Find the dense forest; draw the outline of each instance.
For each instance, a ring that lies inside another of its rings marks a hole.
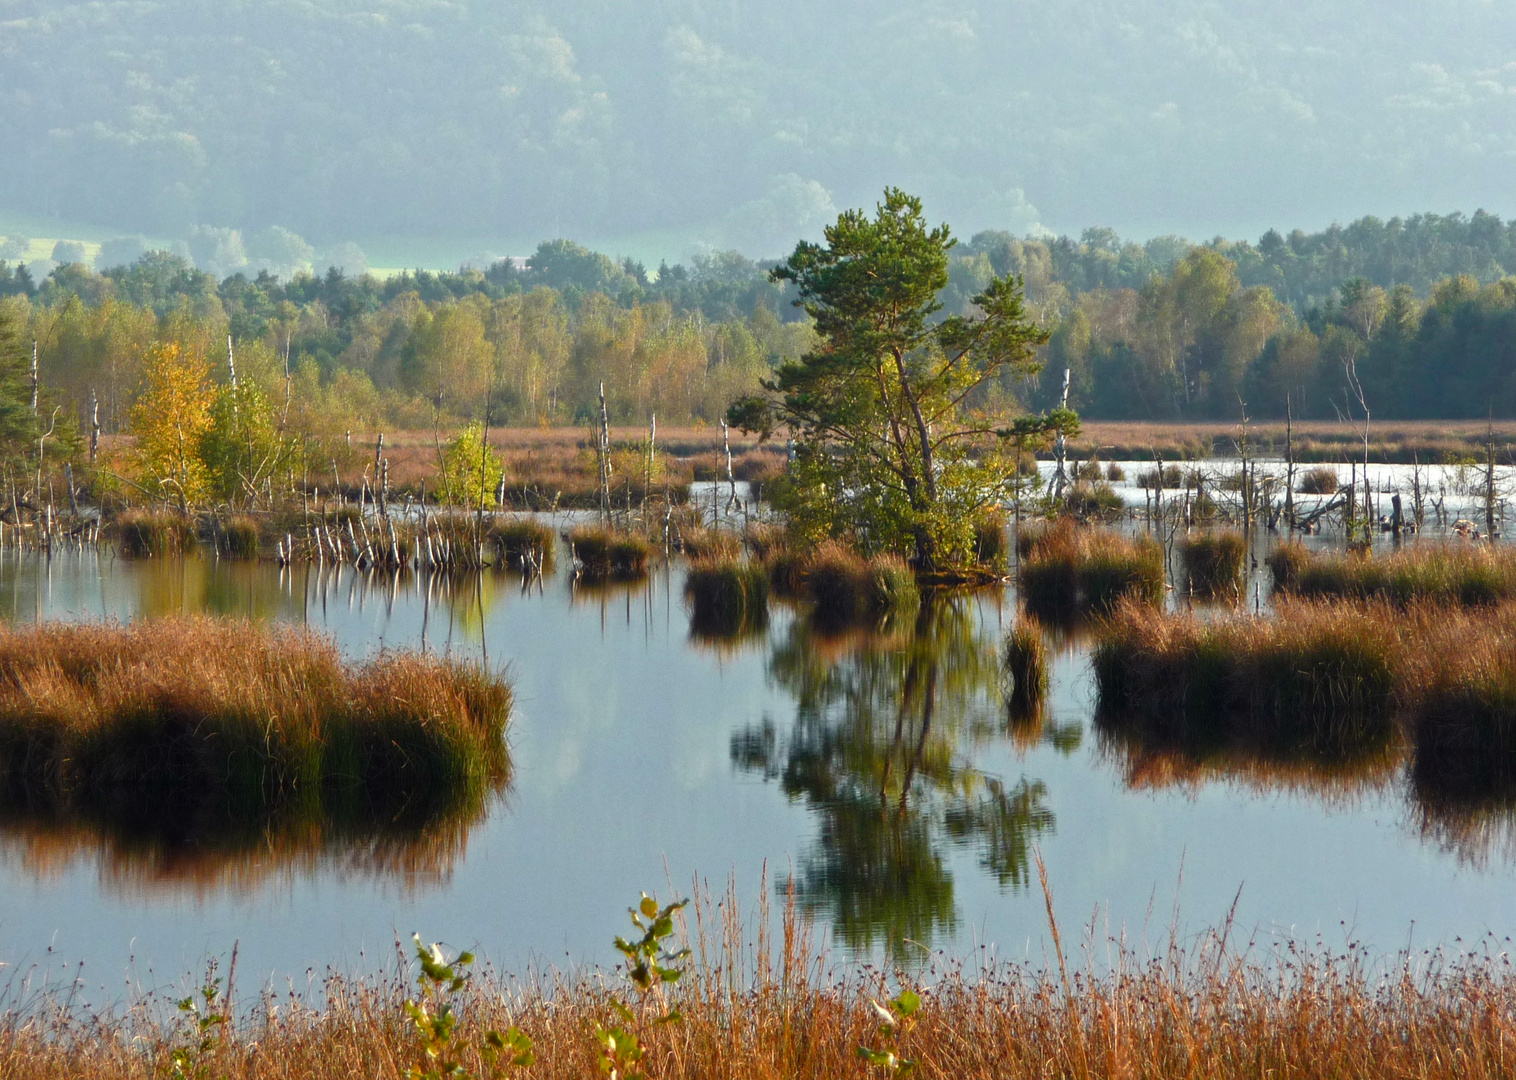
[[[787,288],[770,280],[767,265],[727,251],[652,270],[561,240],[542,243],[531,259],[438,273],[418,270],[385,278],[341,273],[213,277],[181,255],[158,251],[97,272],[78,262],[60,264],[43,279],[0,261],[0,302],[37,348],[43,384],[77,417],[98,400],[104,431],[120,430],[142,387],[142,356],[166,341],[212,359],[224,355],[229,335],[245,369],[281,397],[287,370],[295,406],[329,429],[422,427],[485,417],[495,424],[575,423],[593,414],[602,382],[614,420],[641,423],[655,411],[663,422],[717,421],[730,399],[753,388],[780,360],[804,353],[813,337]],[[1176,420],[1283,416],[1328,419],[1362,412],[1348,388],[1351,370],[1377,418],[1516,416],[1516,223],[1479,213],[1358,222],[1312,234],[1267,232],[1257,244],[1219,240],[1197,246],[1175,236],[1128,243],[1108,229],[1087,229],[1077,240],[981,232],[953,247],[943,312],[960,314],[994,274],[1021,275],[1032,314],[1051,332],[1041,377],[989,387],[975,402],[983,410],[1051,407],[1065,366],[1071,371],[1071,405],[1087,418]]]

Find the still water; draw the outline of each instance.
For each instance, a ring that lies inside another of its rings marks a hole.
[[[838,956],[913,958],[928,949],[1043,959],[1046,919],[1030,851],[1043,851],[1060,921],[1158,943],[1177,914],[1182,932],[1217,924],[1236,900],[1240,928],[1261,937],[1364,942],[1380,953],[1440,944],[1458,948],[1516,925],[1516,861],[1507,820],[1444,816],[1417,807],[1395,762],[1345,775],[1249,762],[1183,762],[1139,746],[1112,744],[1095,729],[1088,653],[1077,637],[1059,643],[1049,716],[1033,729],[1006,719],[995,658],[1003,628],[1016,617],[1012,590],[939,602],[917,624],[863,637],[825,638],[793,611],[777,608],[765,630],[734,642],[692,638],[677,566],[634,588],[576,589],[563,573],[531,587],[504,573],[463,582],[205,560],[137,561],[73,554],[0,559],[0,616],[17,621],[217,612],[320,627],[353,659],[404,646],[484,659],[510,673],[518,698],[509,738],[516,768],[510,794],[488,814],[413,850],[361,849],[276,838],[189,849],[18,819],[0,820],[0,959],[14,970],[83,963],[92,994],[120,995],[124,979],[159,985],[239,946],[239,983],[305,984],[308,971],[376,969],[411,932],[470,947],[506,968],[603,962],[637,891],[689,894],[696,877],[722,892],[730,876],[748,907],[793,879],[798,899],[829,931]]]

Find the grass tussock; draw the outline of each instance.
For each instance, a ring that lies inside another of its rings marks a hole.
[[[585,577],[594,580],[639,578],[646,575],[648,561],[652,550],[650,542],[637,534],[613,530],[598,526],[585,526],[573,530],[569,536],[571,549]]]
[[[509,761],[502,737],[511,706],[510,687],[477,667],[403,653],[386,654],[362,667],[345,664],[330,641],[301,629],[230,620],[187,618],[116,624],[46,624],[0,631],[0,806],[147,829],[253,827],[274,820],[362,822],[477,808],[508,780]]]
[[[744,540],[737,534],[724,529],[696,526],[680,527],[679,534],[681,549],[685,555],[693,559],[720,558],[736,558],[741,552]]]
[[[1110,519],[1119,515],[1124,508],[1123,500],[1110,484],[1102,480],[1089,481],[1079,480],[1064,492],[1064,506],[1067,512],[1081,519]]]
[[[1411,723],[1415,742],[1413,778],[1419,791],[1427,797],[1457,803],[1502,802],[1516,805],[1516,647],[1516,607],[1504,605],[1493,611],[1420,607],[1401,614],[1401,631],[1419,642],[1409,650],[1406,680],[1413,690]]]
[[[1092,656],[1098,695],[1097,713],[1106,727],[1134,726],[1175,745],[1257,745],[1276,755],[1359,755],[1383,749],[1396,735],[1397,690],[1403,670],[1401,641],[1385,611],[1359,606],[1296,604],[1274,619],[1233,616],[1210,620],[1160,613],[1149,607],[1126,604],[1101,624]]]
[[[1471,606],[1485,606],[1516,599],[1516,549],[1463,543],[1415,545],[1380,557],[1367,552],[1346,553],[1310,552],[1297,542],[1278,546],[1268,559],[1279,591],[1304,599],[1383,600],[1402,606],[1418,603]]]
[[[769,587],[769,576],[762,564],[744,559],[719,556],[693,561],[686,575],[685,592],[691,606],[691,630],[702,637],[730,637],[767,626]]]
[[[1063,622],[1088,614],[1110,611],[1125,597],[1153,605],[1161,601],[1166,589],[1162,546],[1150,538],[1129,538],[1106,530],[1081,529],[1065,519],[1043,530],[1032,530],[1017,542],[1022,554],[1018,577],[1021,594],[1029,610],[1040,619]]]
[[[1248,552],[1246,539],[1242,533],[1232,530],[1191,533],[1180,542],[1180,553],[1190,591],[1193,595],[1204,598],[1236,597],[1244,586],[1244,574]]]
[[[982,961],[970,969],[938,958],[893,978],[869,966],[840,967],[814,944],[815,930],[790,907],[776,930],[760,916],[755,931],[707,899],[682,916],[690,970],[661,997],[641,1002],[610,973],[585,971],[520,980],[484,972],[448,991],[457,1024],[451,1045],[466,1076],[494,1075],[479,1053],[489,1031],[516,1028],[532,1041],[535,1062],[518,1073],[533,1080],[580,1080],[604,1071],[595,1026],[625,1025],[640,1039],[639,1073],[662,1080],[750,1077],[766,1080],[871,1080],[887,1073],[859,1052],[891,1050],[919,1076],[1007,1080],[1042,1078],[1202,1077],[1229,1080],[1270,1076],[1438,1080],[1506,1076],[1516,1029],[1516,977],[1498,947],[1452,957],[1408,955],[1369,966],[1359,952],[1339,955],[1305,943],[1271,951],[1235,942],[1228,926],[1152,954],[1087,935],[1082,954],[1101,958],[1071,972],[1054,963]],[[221,1010],[240,1019],[189,1034],[177,1019],[145,1002],[98,1016],[46,996],[15,1011],[0,1030],[0,1068],[5,1075],[50,1080],[153,1080],[173,1072],[173,1052],[189,1043],[198,1074],[236,1080],[424,1076],[429,1062],[403,1003],[415,994],[411,965],[403,961],[391,973],[354,978],[331,974],[307,996],[293,991]],[[908,1022],[881,1028],[880,1009],[903,987],[921,1003]],[[615,1011],[611,995],[634,999],[625,1013]],[[677,1023],[656,1023],[666,1009],[678,1011]]]
[[[219,553],[233,559],[257,559],[260,552],[260,523],[257,518],[245,514],[231,515],[220,524],[218,540]]]
[[[911,567],[897,556],[878,556],[867,560],[842,542],[828,541],[817,547],[805,564],[804,580],[807,593],[815,605],[815,615],[821,622],[836,626],[844,626],[863,621],[913,617],[920,606],[920,594]]]
[[[1049,688],[1050,658],[1042,627],[1033,617],[1022,617],[1008,633],[1003,648],[1003,659],[1006,682],[1006,703],[1011,717],[1017,721],[1039,716],[1043,710]]]
[[[490,539],[501,562],[516,569],[534,569],[549,573],[555,565],[558,539],[550,525],[534,517],[521,516],[496,520],[490,528]]]
[[[122,512],[115,520],[114,527],[117,554],[124,557],[137,558],[161,557],[184,552],[194,547],[197,539],[193,520],[183,515],[168,511],[133,509]]]
[[[1320,495],[1331,495],[1337,492],[1339,485],[1339,480],[1336,468],[1331,466],[1317,466],[1305,471],[1302,475],[1297,489],[1301,494]]]

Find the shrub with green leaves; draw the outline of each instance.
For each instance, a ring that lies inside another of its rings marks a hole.
[[[499,1075],[501,1071],[531,1065],[535,1059],[532,1040],[513,1024],[504,1032],[488,1028],[476,1044],[459,1035],[459,1018],[453,1003],[469,984],[475,955],[465,950],[448,963],[439,944],[424,945],[418,933],[412,936],[420,969],[417,979],[419,994],[403,1003],[415,1035],[417,1062],[406,1071],[407,1080],[466,1080],[473,1076],[463,1058],[472,1055],[490,1070],[489,1075]]]

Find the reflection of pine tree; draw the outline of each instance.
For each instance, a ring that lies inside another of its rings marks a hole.
[[[900,635],[849,642],[843,651],[804,622],[795,622],[770,656],[770,675],[797,699],[796,720],[787,738],[781,738],[771,721],[734,734],[731,750],[734,766],[778,781],[789,798],[804,801],[820,818],[819,836],[803,857],[794,882],[797,899],[809,909],[827,912],[839,937],[854,949],[882,944],[894,955],[906,939],[926,943],[957,926],[953,881],[940,846],[944,841],[977,848],[981,864],[1006,887],[1025,886],[1032,837],[1054,826],[1043,783],[1024,779],[1013,785],[985,775],[972,765],[974,748],[1006,735],[1000,704],[1000,673],[992,641],[980,631],[972,604],[962,599],[927,602],[913,630]]]

